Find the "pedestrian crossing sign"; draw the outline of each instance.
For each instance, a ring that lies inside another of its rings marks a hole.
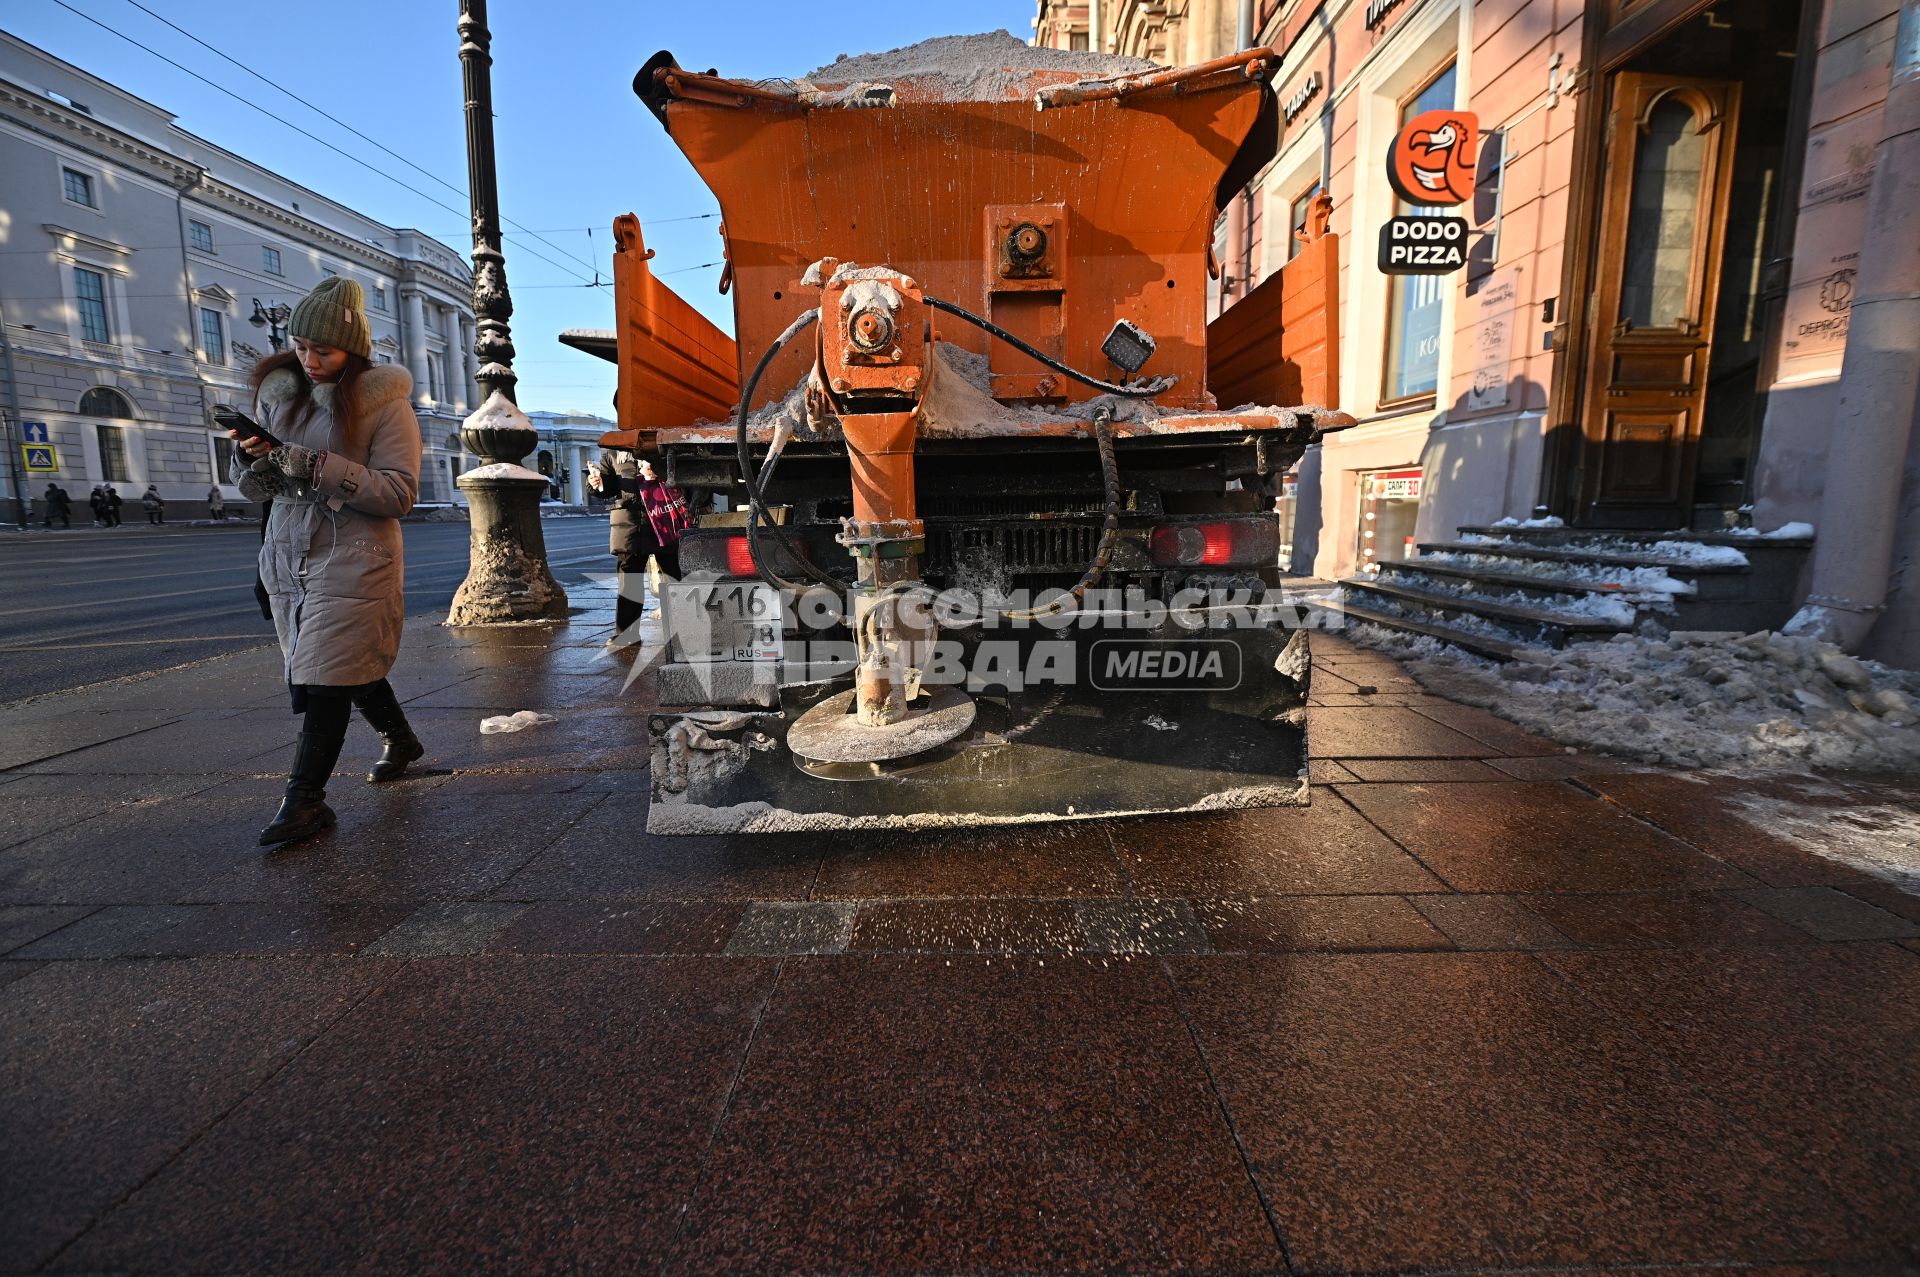
[[[59,467],[57,455],[54,447],[46,444],[25,444],[22,448],[26,471],[30,473],[52,473],[58,471]]]

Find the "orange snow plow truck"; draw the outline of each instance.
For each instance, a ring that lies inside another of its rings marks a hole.
[[[1274,51],[1262,47],[1187,68],[1028,46],[1001,32],[843,59],[801,80],[745,81],[685,70],[663,51],[639,70],[634,89],[718,198],[736,328],[730,339],[652,275],[637,218],[615,222],[619,427],[602,442],[649,458],[697,513],[640,659],[658,674],[649,829],[685,833],[990,824],[1306,802],[1307,617],[1280,594],[1277,500],[1284,475],[1318,433],[1351,423],[1335,406],[1337,247],[1319,208],[1290,263],[1209,325],[1213,230],[1220,206],[1275,150]]]

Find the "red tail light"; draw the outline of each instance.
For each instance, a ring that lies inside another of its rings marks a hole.
[[[1150,554],[1156,565],[1167,567],[1237,566],[1267,566],[1277,559],[1278,547],[1277,526],[1270,520],[1237,520],[1218,522],[1166,525],[1153,529],[1150,540]]]
[[[728,574],[733,576],[756,577],[758,576],[746,535],[728,537],[726,541],[726,561]]]

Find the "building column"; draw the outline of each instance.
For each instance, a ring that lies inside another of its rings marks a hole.
[[[405,361],[414,383],[413,399],[418,403],[429,391],[426,354],[426,323],[424,302],[419,290],[409,289],[402,293],[403,317],[402,347]]]
[[[461,357],[461,317],[450,304],[443,307],[434,307],[434,319],[440,323],[440,337],[447,345],[447,358],[445,362],[447,405],[456,409],[464,417],[478,406],[467,393],[467,366]]]
[[[585,464],[583,457],[584,449],[581,445],[575,444],[570,447],[568,461],[568,489],[570,503],[584,506],[586,494],[581,473]]]
[[[475,407],[479,407],[479,392],[477,383],[478,363],[475,347],[475,326],[471,316],[462,314],[458,320],[458,356],[463,369],[467,398]]]

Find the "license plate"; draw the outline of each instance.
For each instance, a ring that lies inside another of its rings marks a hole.
[[[669,585],[666,592],[667,627],[681,661],[777,661],[784,655],[779,592],[763,582],[730,581]]]

